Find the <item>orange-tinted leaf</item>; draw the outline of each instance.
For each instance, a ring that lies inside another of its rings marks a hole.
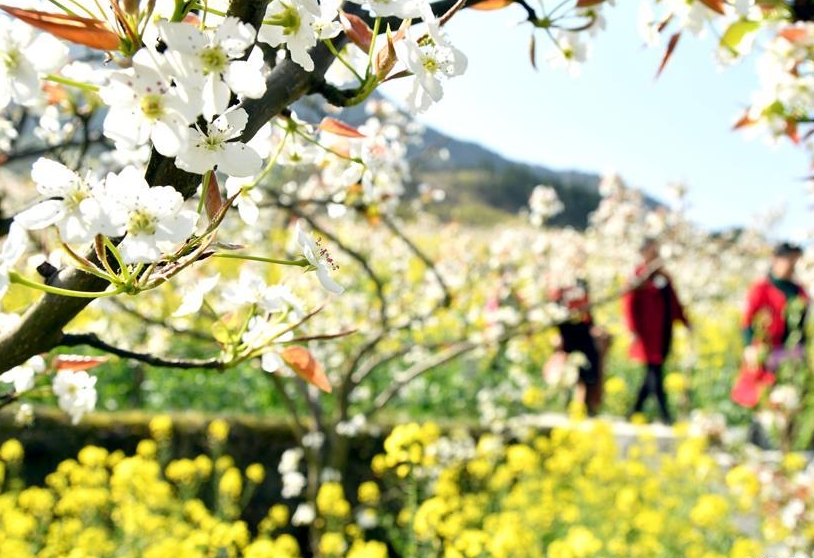
[[[800,138],[798,132],[797,122],[791,119],[787,119],[786,124],[785,135],[795,144],[800,144]]]
[[[70,371],[85,371],[96,367],[106,362],[108,357],[98,356],[92,356],[65,354],[55,356],[52,362],[52,367],[57,371],[67,370]]]
[[[496,10],[504,8],[512,4],[514,0],[485,0],[468,6],[469,9],[485,11]]]
[[[680,37],[680,32],[679,32],[672,35],[669,40],[664,56],[657,72],[656,77],[660,76],[675,49],[677,44]]]
[[[296,373],[306,381],[316,386],[320,389],[328,393],[332,393],[332,388],[321,364],[317,362],[308,350],[301,346],[293,346],[284,348],[281,352],[281,357]]]
[[[68,99],[68,94],[62,86],[51,83],[43,83],[43,90],[46,94],[48,104],[53,105],[58,104]]]
[[[214,220],[219,214],[223,206],[223,200],[216,177],[214,172],[208,172],[208,180],[204,180],[205,187],[204,198],[204,203],[207,215],[210,220]]]
[[[118,49],[120,42],[119,36],[113,33],[104,21],[65,14],[50,13],[34,10],[23,9],[4,5],[0,5],[0,9],[32,26],[58,37],[74,43],[83,45],[96,49],[109,51]]]
[[[700,0],[703,4],[713,11],[714,11],[722,15],[726,14],[725,13],[724,8],[724,0]]]
[[[805,40],[809,37],[809,31],[805,28],[795,26],[791,26],[783,29],[777,34],[791,43],[796,43],[801,42]]]
[[[356,15],[344,12],[340,12],[340,21],[344,26],[346,34],[351,41],[358,46],[365,52],[369,52],[373,36],[373,32],[364,20]]]
[[[606,0],[578,0],[576,6],[578,8],[584,8],[594,6],[600,4]]]
[[[318,127],[320,129],[327,132],[346,137],[355,138],[362,138],[367,137],[355,128],[337,119],[329,117],[324,117]]]
[[[733,126],[732,130],[736,130],[744,127],[749,126],[755,123],[755,121],[751,119],[747,113],[745,113]]]

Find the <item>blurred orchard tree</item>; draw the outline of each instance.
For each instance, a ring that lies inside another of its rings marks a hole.
[[[523,0],[442,1],[380,0],[363,3],[307,0],[115,1],[106,4],[73,0],[1,7],[0,32],[0,148],[6,168],[27,168],[37,189],[18,183],[5,189],[0,285],[4,312],[0,324],[0,368],[11,389],[1,396],[6,405],[50,388],[75,421],[96,405],[95,378],[88,373],[105,359],[67,354],[64,348],[86,346],[153,366],[223,370],[259,361],[265,372],[292,371],[323,391],[336,390],[334,425],[347,425],[357,386],[389,362],[412,362],[405,373],[380,385],[367,411],[376,411],[421,373],[489,343],[500,343],[547,323],[538,310],[546,300],[516,296],[511,283],[540,276],[541,259],[476,268],[459,242],[455,292],[433,259],[404,233],[396,215],[406,178],[405,153],[410,140],[408,121],[381,104],[365,126],[353,127],[331,116],[305,123],[290,110],[294,101],[316,97],[337,108],[363,103],[385,80],[411,80],[406,106],[417,113],[442,100],[444,83],[466,71],[466,59],[443,28],[460,10],[517,9],[525,28],[532,30],[531,64],[542,42],[550,43],[549,63],[571,69],[585,61],[588,42],[612,13],[612,0],[568,0],[530,4]],[[814,45],[814,5],[808,1],[759,0],[655,0],[642,3],[642,30],[649,45],[666,38],[661,72],[682,35],[715,30],[721,61],[736,60],[758,46],[762,88],[737,126],[805,144],[814,100],[811,58]],[[301,382],[302,405],[288,401],[294,417],[307,408],[314,421],[299,424],[324,431],[317,392]],[[352,267],[343,312],[330,309],[344,289],[335,279],[340,260]],[[136,333],[139,326],[116,324],[123,310],[139,317],[142,328],[162,327],[169,339]],[[323,289],[304,292],[290,268],[314,271]],[[477,273],[491,273],[489,293],[458,288]],[[187,337],[211,340],[188,354],[168,356]],[[340,365],[325,367],[333,346],[339,346],[356,339]],[[360,219],[369,226],[342,233],[329,224],[339,219]],[[488,316],[490,300],[512,301],[512,311]],[[453,308],[466,320],[444,320],[444,308]]]

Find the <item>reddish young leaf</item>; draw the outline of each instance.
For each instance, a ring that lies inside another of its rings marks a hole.
[[[71,371],[85,371],[96,367],[107,361],[107,357],[99,356],[91,356],[67,354],[62,354],[54,357],[51,367],[58,371],[66,370]]]
[[[44,92],[45,92],[48,104],[53,105],[61,103],[69,98],[67,93],[63,87],[59,85],[50,83],[43,83],[42,87]]]
[[[346,137],[355,138],[362,138],[367,137],[355,128],[341,121],[331,117],[324,117],[318,127],[318,128],[327,132]]]
[[[118,49],[120,42],[119,36],[112,31],[104,21],[64,14],[51,13],[34,10],[23,9],[4,5],[0,5],[0,9],[32,26],[58,37],[74,43],[84,45],[94,49],[110,51]]]
[[[656,75],[656,78],[660,76],[675,49],[677,44],[680,37],[680,32],[677,32],[670,37],[667,48]]]
[[[606,0],[578,0],[576,6],[578,8],[584,8],[594,6],[600,4]]]
[[[747,111],[734,125],[732,129],[735,130],[748,126],[752,125],[756,122],[750,118]]]
[[[777,34],[791,43],[796,43],[801,42],[809,38],[809,32],[806,28],[791,26],[783,29]]]
[[[188,23],[193,25],[197,27],[202,25],[201,24],[201,20],[198,16],[198,15],[193,13],[189,13],[184,17],[183,21],[184,23]]]
[[[340,11],[340,21],[344,26],[346,34],[351,41],[358,46],[365,52],[369,52],[373,34],[371,29],[363,19],[355,15]]]
[[[477,10],[486,11],[496,10],[504,8],[512,4],[514,0],[485,0],[468,6],[469,9]]]
[[[223,206],[223,200],[216,177],[214,172],[208,172],[208,180],[204,180],[205,187],[204,198],[206,213],[210,220],[214,220],[219,214]]]
[[[798,132],[797,122],[792,119],[787,119],[786,124],[785,135],[795,144],[800,144],[800,138]]]
[[[316,386],[320,389],[328,393],[332,393],[332,388],[321,364],[317,362],[308,350],[301,346],[293,346],[284,348],[281,352],[281,357],[296,373],[306,381]]]
[[[724,5],[724,0],[700,0],[703,4],[713,11],[725,16]]]

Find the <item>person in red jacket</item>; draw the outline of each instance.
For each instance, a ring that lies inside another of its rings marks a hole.
[[[806,338],[804,325],[809,298],[804,288],[794,280],[795,267],[803,252],[799,246],[783,241],[774,248],[769,274],[755,282],[749,289],[742,323],[745,345],[741,369],[730,394],[733,401],[747,408],[755,407],[759,403],[764,391],[775,382],[776,371],[784,361],[803,359]],[[753,418],[749,428],[748,440],[763,448],[770,447],[769,440],[760,423]]]
[[[640,252],[642,260],[635,270],[635,275],[630,289],[622,298],[624,317],[628,328],[634,336],[629,353],[633,359],[645,365],[645,374],[631,413],[641,413],[645,401],[651,393],[655,395],[662,420],[669,425],[672,421],[663,384],[663,365],[670,351],[674,321],[680,321],[689,329],[690,324],[674,289],[670,278],[663,268],[659,256],[659,242],[653,238],[648,238],[643,242]]]
[[[804,288],[794,280],[795,266],[802,254],[802,248],[784,241],[775,247],[769,274],[755,282],[748,291],[746,307],[743,317],[743,326],[745,345],[744,362],[755,369],[761,366],[770,372],[774,372],[785,359],[802,357],[805,340],[804,324],[809,298]]]

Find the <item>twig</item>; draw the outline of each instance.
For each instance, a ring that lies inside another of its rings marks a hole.
[[[113,355],[138,361],[154,366],[182,369],[209,369],[223,371],[227,365],[219,359],[194,360],[182,359],[167,359],[143,353],[139,353],[114,346],[100,339],[96,334],[90,333],[86,334],[63,334],[60,345],[65,346],[87,346],[102,350]]]

